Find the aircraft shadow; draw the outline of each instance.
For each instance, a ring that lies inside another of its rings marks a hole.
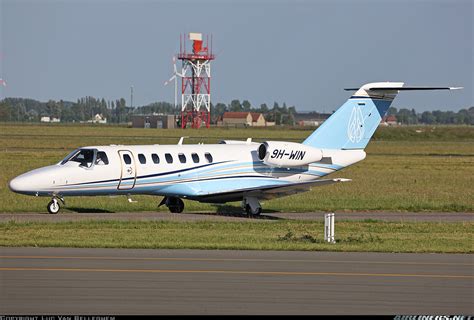
[[[282,218],[267,215],[264,213],[274,213],[279,211],[274,210],[270,210],[264,209],[261,215],[255,216],[249,216],[244,212],[240,206],[222,205],[213,205],[217,209],[213,214],[212,212],[206,213],[200,213],[202,214],[211,215],[216,216],[214,215],[223,216],[234,217],[254,219],[271,220],[279,220]]]
[[[70,211],[77,213],[114,213],[114,211],[104,210],[105,209],[91,208],[85,208],[71,207],[67,207],[67,210]]]

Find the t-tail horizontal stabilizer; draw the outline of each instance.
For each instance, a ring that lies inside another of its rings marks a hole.
[[[456,90],[463,89],[463,87],[400,87],[390,87],[378,88],[374,87],[376,88],[370,88],[367,90],[374,91],[385,91],[389,90],[406,91],[412,91],[419,90],[417,91],[430,90]],[[343,90],[348,91],[355,91],[360,89],[358,88],[346,88]]]
[[[344,89],[356,91],[344,105],[343,105],[333,114],[314,132],[302,143],[312,147],[322,149],[336,149],[340,150],[361,149],[365,148],[373,135],[383,117],[385,116],[393,100],[400,91],[431,90],[451,90],[462,89],[462,87],[405,87],[403,82],[380,82],[365,84],[360,89],[352,88]]]

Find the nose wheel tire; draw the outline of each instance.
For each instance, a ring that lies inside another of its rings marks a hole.
[[[47,208],[48,212],[51,214],[57,214],[60,210],[60,206],[59,202],[55,199],[53,199],[48,203]]]

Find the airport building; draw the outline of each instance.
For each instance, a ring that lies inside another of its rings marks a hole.
[[[379,125],[380,126],[395,126],[399,125],[399,124],[395,115],[389,115],[384,117]]]
[[[150,128],[167,129],[171,129],[176,128],[176,121],[174,115],[156,115],[150,114],[152,115],[132,115],[132,128]]]
[[[310,112],[308,113],[297,113],[294,115],[295,119],[295,122],[300,126],[318,126],[320,125],[331,116],[331,114],[314,112]]]
[[[225,112],[222,119],[222,126],[251,126],[262,127],[268,125],[262,113],[246,112]]]

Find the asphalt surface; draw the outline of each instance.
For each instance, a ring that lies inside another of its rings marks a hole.
[[[207,220],[220,221],[244,221],[289,219],[292,220],[323,220],[325,212],[301,213],[268,213],[264,212],[261,216],[248,218],[248,216],[240,212],[239,208],[231,208],[216,212],[188,213],[174,214],[167,212],[120,212],[116,213],[106,212],[60,212],[59,214],[37,213],[0,213],[0,222],[15,221],[21,222],[34,221],[52,222],[73,221],[96,220],[147,221],[161,220],[182,221],[203,221]],[[474,221],[474,213],[467,213],[419,212],[413,213],[409,212],[335,212],[336,220],[360,220],[369,219],[385,221],[420,221],[443,222],[470,222]]]
[[[392,314],[474,314],[473,300],[474,268],[473,255],[444,254],[405,254],[251,251],[159,250],[100,249],[44,248],[0,248],[0,314]]]

